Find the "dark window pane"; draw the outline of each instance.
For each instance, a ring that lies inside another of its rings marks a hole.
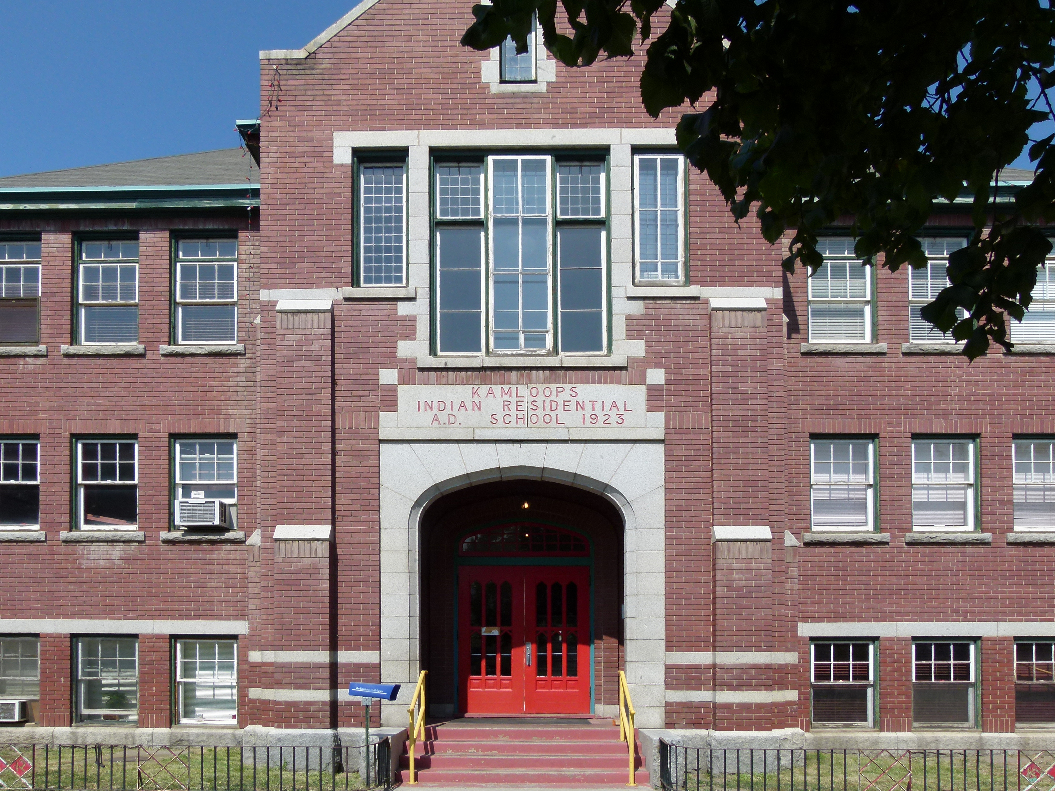
[[[555,677],[559,677],[563,675],[563,661],[562,650],[563,650],[561,633],[557,632],[552,636],[551,647],[551,675]]]
[[[25,343],[37,343],[39,339],[39,330],[37,299],[29,300],[0,300],[0,343],[20,344]]]
[[[577,312],[561,312],[561,351],[566,352],[580,352],[605,351],[605,346],[603,332],[603,316],[601,311]]]
[[[567,647],[567,677],[577,677],[577,653],[578,645],[576,635],[572,634],[567,637],[566,645]]]
[[[480,627],[482,624],[482,609],[481,586],[479,582],[473,582],[470,587],[470,625],[474,627]]]
[[[536,591],[536,626],[546,626],[548,622],[547,593],[547,584],[539,582],[537,586]]]
[[[82,338],[84,343],[135,343],[138,339],[138,307],[85,307],[82,312]]]
[[[1016,724],[1047,723],[1055,723],[1055,685],[1047,684],[1017,684],[1015,695]]]
[[[505,627],[510,627],[512,619],[512,588],[510,582],[502,582],[500,589],[500,626]]]
[[[440,306],[442,311],[479,311],[481,307],[481,284],[479,270],[441,270],[439,274],[441,298]]]
[[[553,583],[551,590],[551,625],[559,628],[562,624],[562,611],[563,595],[562,586],[558,583]]]
[[[561,297],[561,307],[562,311],[577,310],[601,310],[603,306],[602,281],[602,273],[600,269],[574,269],[562,270],[560,291]]]
[[[236,339],[236,305],[196,305],[196,306],[180,306],[180,343],[218,343],[225,342],[234,343]]]
[[[485,617],[484,626],[497,626],[497,586],[492,582],[486,584],[485,589]]]
[[[83,486],[83,527],[106,528],[134,527],[137,522],[137,486]]]
[[[437,248],[439,269],[443,270],[456,269],[480,269],[482,258],[482,229],[476,224],[468,226],[458,227],[445,227],[437,229]]]
[[[0,526],[39,525],[39,485],[33,485],[8,485],[0,486]]]
[[[439,351],[443,353],[478,353],[482,352],[481,337],[481,324],[482,316],[481,312],[448,313],[443,312],[439,313]]]
[[[547,638],[546,634],[540,632],[537,636],[536,676],[541,677],[545,677],[548,673]]]
[[[567,594],[566,621],[567,626],[572,627],[577,627],[577,585],[574,583],[568,583],[566,590]]]
[[[497,657],[498,635],[486,635],[484,639],[485,643],[485,654],[484,658],[485,662],[484,675],[489,676],[493,676],[497,675]]]
[[[470,634],[470,667],[469,671],[470,675],[475,676],[482,675],[481,669],[482,655],[482,641],[480,632],[474,632]]]
[[[813,700],[813,722],[838,724],[843,723],[853,723],[866,724],[868,720],[868,687],[847,686],[834,687],[815,687],[812,692]]]
[[[512,640],[510,632],[503,632],[501,636],[500,671],[500,675],[507,677],[511,676],[511,656]]]
[[[918,724],[969,724],[971,720],[970,703],[970,686],[961,684],[924,684],[916,683],[913,689],[913,721]]]

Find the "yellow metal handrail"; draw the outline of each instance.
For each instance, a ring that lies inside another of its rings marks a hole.
[[[629,773],[628,786],[636,786],[635,773],[635,753],[636,741],[634,720],[635,712],[631,700],[626,678],[625,671],[619,671],[619,712],[620,740],[628,744],[629,760]]]
[[[409,716],[408,739],[409,765],[409,784],[416,784],[415,753],[415,745],[419,739],[424,740],[424,727],[426,707],[425,686],[425,681],[428,671],[422,670],[420,674],[410,706],[407,711]],[[420,706],[416,718],[415,710]]]

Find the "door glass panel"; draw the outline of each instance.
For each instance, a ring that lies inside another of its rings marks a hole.
[[[536,676],[541,677],[547,676],[548,659],[547,650],[547,638],[545,633],[540,632],[537,636],[537,651]]]
[[[551,591],[551,625],[554,627],[560,627],[562,624],[562,586],[558,583],[553,583]]]
[[[485,619],[484,626],[497,626],[497,586],[492,582],[486,584],[485,591]]]
[[[470,675],[481,675],[482,648],[481,643],[481,636],[479,632],[473,632],[470,636]]]
[[[489,676],[493,676],[497,675],[497,659],[498,635],[485,635],[485,666],[484,675]]]
[[[566,618],[567,627],[577,627],[577,587],[575,583],[568,583],[566,589],[567,595]]]
[[[568,677],[577,677],[577,638],[575,634],[572,634],[567,637],[566,646],[567,644],[567,660],[566,664]]]
[[[508,677],[512,675],[511,670],[512,637],[510,632],[503,632],[501,636],[500,676]]]
[[[501,618],[500,625],[503,627],[512,627],[512,585],[508,582],[503,582],[500,589],[500,596]]]
[[[470,587],[470,626],[479,628],[482,624],[482,610],[481,587],[480,582],[473,582]]]
[[[537,586],[536,593],[536,626],[546,626],[548,622],[547,595],[547,584],[539,582]]]
[[[551,660],[552,676],[558,677],[563,675],[562,646],[562,634],[558,632],[553,635],[551,644],[552,652]]]

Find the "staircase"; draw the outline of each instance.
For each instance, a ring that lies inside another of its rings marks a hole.
[[[429,786],[454,786],[483,785],[505,787],[528,786],[552,786],[565,788],[589,786],[626,786],[628,778],[628,753],[626,744],[619,740],[619,729],[608,720],[555,721],[524,719],[465,719],[425,726],[425,739],[415,746],[418,783]],[[648,775],[642,767],[639,745],[635,745],[635,781],[646,789],[649,785]],[[405,748],[400,763],[402,782],[409,782],[409,757]]]

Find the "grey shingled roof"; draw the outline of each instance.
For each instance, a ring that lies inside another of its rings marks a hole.
[[[259,170],[251,156],[239,147],[212,151],[29,174],[4,177],[0,177],[0,188],[128,187],[147,186],[233,185],[248,184],[259,185]]]

